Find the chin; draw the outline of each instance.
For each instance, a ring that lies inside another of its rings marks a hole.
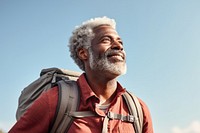
[[[111,65],[108,69],[109,72],[119,76],[122,75],[126,74],[127,70],[126,64],[124,64],[121,66],[122,65],[118,66],[120,65],[113,65],[115,64]]]

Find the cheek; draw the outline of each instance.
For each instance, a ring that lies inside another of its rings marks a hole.
[[[92,47],[92,52],[93,50],[94,54],[99,54],[97,55],[101,54],[100,55],[105,53],[109,48],[110,50],[110,47],[102,44],[98,44],[98,45]]]

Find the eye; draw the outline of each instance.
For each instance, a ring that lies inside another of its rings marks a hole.
[[[103,37],[101,40],[102,43],[111,43],[112,41],[113,40],[109,37]]]
[[[123,41],[121,40],[117,41],[122,45],[123,45]]]

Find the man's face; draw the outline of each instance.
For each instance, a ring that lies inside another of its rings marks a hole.
[[[89,49],[89,53],[90,53],[89,57],[89,61],[91,69],[94,70],[98,70],[104,72],[108,72],[117,75],[125,74],[126,72],[126,67],[125,52],[123,48],[123,44],[121,39],[116,31],[110,26],[104,25],[105,26],[100,26],[95,28],[94,30],[95,36],[91,43],[91,47]]]

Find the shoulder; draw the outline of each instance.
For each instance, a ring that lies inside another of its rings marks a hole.
[[[47,90],[48,91],[42,92],[44,93],[40,96],[42,97],[44,97],[49,98],[47,99],[51,101],[51,99],[55,99],[52,101],[57,101],[58,97],[58,87],[56,86],[52,88]]]
[[[28,110],[37,110],[39,112],[43,112],[48,111],[50,113],[56,112],[55,111],[57,105],[58,97],[58,87],[54,87],[50,89],[47,89],[49,90],[43,92],[36,100],[33,104]]]
[[[147,105],[142,99],[137,97],[137,98],[139,101],[143,110],[144,111],[148,111],[149,112],[148,106]]]
[[[144,117],[150,117],[150,113],[149,109],[147,105],[144,101],[137,97],[137,98],[139,101],[142,108]]]
[[[151,115],[150,111],[148,107],[144,101],[139,98],[138,99],[139,101],[143,111],[143,133],[153,133],[153,127]]]
[[[35,116],[39,116],[37,117],[38,121],[42,119],[53,119],[54,117],[55,111],[57,106],[58,98],[58,87],[54,87],[50,89],[46,91],[45,91],[34,101],[33,105],[29,108],[25,114],[25,117],[27,117],[31,119],[37,119],[33,117]]]
[[[28,109],[22,117],[16,123],[11,129],[9,132],[10,133],[23,132],[38,132],[36,133],[48,132],[50,126],[55,114],[57,104],[58,96],[58,87],[53,87],[47,91],[43,92],[34,102]],[[41,122],[42,120],[42,124]]]
[[[52,88],[51,88],[46,91],[42,92],[42,93],[35,101],[33,105],[39,103],[43,104],[47,104],[48,106],[54,104],[56,104],[58,100],[58,87],[56,86]]]

